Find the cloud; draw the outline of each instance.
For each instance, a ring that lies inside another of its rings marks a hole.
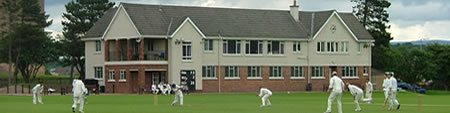
[[[444,20],[448,20],[450,17],[450,0],[444,0],[446,1],[438,0],[403,0],[401,1],[392,1],[392,5],[391,6],[388,10],[390,14],[391,20],[400,20],[419,21],[423,21]]]
[[[433,21],[425,22],[424,24],[420,24],[404,27],[402,27],[396,24],[391,24],[391,29],[389,30],[392,34],[392,37],[394,37],[394,41],[407,41],[425,39],[434,39],[449,40],[450,38],[450,32],[448,32],[448,29],[450,29],[450,20],[445,20],[447,21]]]

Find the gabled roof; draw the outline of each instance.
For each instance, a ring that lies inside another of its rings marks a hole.
[[[112,20],[118,8],[112,8],[108,10],[107,10],[103,16],[99,19],[85,35],[84,37],[87,38],[97,38],[102,37],[107,28]]]
[[[207,37],[219,36],[228,37],[250,37],[279,38],[310,39],[310,34],[316,34],[330,16],[336,10],[312,12],[299,11],[300,21],[296,22],[291,16],[289,11],[283,10],[270,10],[248,9],[224,8],[201,7],[185,6],[152,5],[144,4],[140,4],[120,3],[136,26],[141,35],[166,35],[171,18],[172,20],[172,24],[169,31],[169,35],[173,34],[178,27],[188,18],[192,21],[201,32]],[[88,32],[84,38],[101,37],[112,19],[117,9],[117,8],[108,11]],[[373,39],[357,20],[354,16],[343,13],[338,13],[344,15],[343,18],[350,28],[356,35],[359,39]],[[314,25],[313,33],[311,33],[311,25],[313,12],[314,14]]]

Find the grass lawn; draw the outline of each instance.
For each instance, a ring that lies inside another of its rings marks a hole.
[[[260,108],[261,100],[254,94],[197,94],[184,96],[184,106],[169,106],[175,95],[163,96],[158,96],[159,102],[158,106],[153,104],[154,95],[93,95],[89,96],[88,103],[85,107],[85,113],[322,113],[326,110],[327,104],[328,93],[293,93],[289,94],[283,93],[275,93],[270,99],[272,103],[272,107]],[[12,96],[0,95],[0,113],[71,113],[72,98],[70,95],[62,96],[43,96],[44,105],[36,105],[32,104],[32,96]],[[397,97],[402,105],[400,111],[388,111],[387,108],[383,108],[383,96],[381,92],[377,92],[373,94],[375,100],[375,104],[360,103],[362,109],[362,113],[379,113],[384,112],[407,113],[419,113],[417,104],[418,94],[405,92],[400,92]],[[448,113],[450,110],[450,94],[439,93],[435,95],[431,91],[430,95],[422,95],[422,113]],[[346,113],[356,113],[354,110],[353,98],[348,92],[344,92],[342,101],[343,103],[343,111]],[[336,104],[333,104],[333,113],[336,113]]]

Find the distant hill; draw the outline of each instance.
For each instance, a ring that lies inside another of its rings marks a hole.
[[[450,45],[450,40],[426,40],[420,41],[422,40],[416,40],[418,41],[414,41],[398,42],[390,42],[391,45],[396,45],[401,44],[410,43],[414,45],[423,45],[437,43],[444,45]]]

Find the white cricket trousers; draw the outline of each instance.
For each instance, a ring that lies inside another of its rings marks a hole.
[[[328,99],[328,106],[326,112],[331,112],[331,108],[333,107],[331,107],[334,100],[335,99],[337,99],[338,109],[338,113],[342,113],[342,104],[341,102],[342,92],[331,92],[331,93]]]
[[[181,94],[176,94],[175,97],[174,101],[172,102],[173,106],[174,104],[178,103],[178,99],[181,101],[179,101],[181,106],[182,104],[183,106],[183,95]]]
[[[271,101],[270,103],[269,97],[272,95],[270,94],[266,94],[261,98],[262,100],[262,106],[266,106],[266,102],[267,102],[267,105],[270,106],[271,106]]]
[[[366,91],[366,98],[371,99],[372,99],[372,91],[368,92],[370,91]]]
[[[40,93],[33,92],[33,104],[36,104],[36,96],[38,101],[40,104],[43,104],[42,100],[41,95]]]
[[[84,103],[84,101],[85,99],[83,95],[79,96],[74,96],[73,100],[74,102],[72,106],[72,108],[76,109],[77,105],[78,103],[79,105],[79,112],[83,113],[83,109],[85,101]]]
[[[397,92],[398,91],[394,90],[391,92],[390,99],[390,109],[393,109],[395,103],[396,107],[397,105],[398,107],[399,103],[397,99],[396,98]]]

